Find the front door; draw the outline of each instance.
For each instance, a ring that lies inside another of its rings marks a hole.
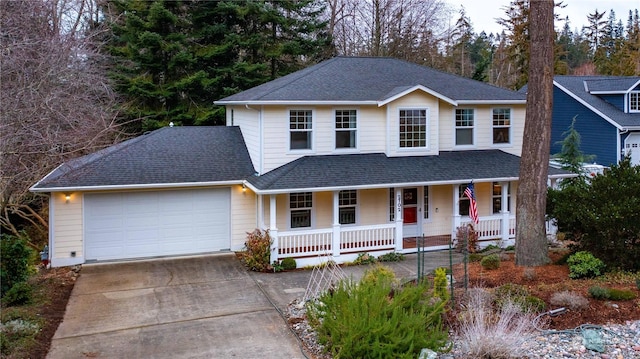
[[[416,237],[420,235],[419,227],[421,227],[420,204],[419,188],[415,187],[403,189],[403,237]]]

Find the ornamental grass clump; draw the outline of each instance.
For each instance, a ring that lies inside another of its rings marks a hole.
[[[482,290],[470,291],[463,311],[460,315],[460,324],[457,337],[465,357],[472,358],[520,358],[525,357],[524,343],[535,335],[536,313],[524,310],[522,306],[506,297],[500,306],[492,306],[492,301],[487,299],[488,294]]]
[[[443,349],[447,342],[448,336],[442,324],[446,301],[434,296],[427,281],[400,285],[391,271],[382,266],[376,266],[365,274],[364,279],[358,283],[345,280],[331,290],[323,294],[315,301],[309,303],[307,313],[310,322],[318,334],[319,341],[335,358],[416,358],[423,347],[437,351]]]

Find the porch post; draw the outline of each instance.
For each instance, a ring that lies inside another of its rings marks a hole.
[[[266,225],[264,219],[264,196],[259,194],[257,196],[257,209],[256,207],[257,213],[257,228],[262,228],[262,229],[266,228]]]
[[[339,221],[339,191],[333,191],[333,220],[332,227],[333,231],[332,236],[332,256],[336,257],[340,256],[341,250],[340,251],[341,233],[341,227]]]
[[[271,238],[273,242],[271,247],[270,262],[271,263],[278,260],[278,252],[279,244],[278,235],[278,231],[276,223],[276,196],[277,195],[273,194],[269,196],[270,200],[270,225],[269,227]]]
[[[394,217],[395,221],[395,249],[397,253],[403,250],[403,217],[402,206],[403,208],[402,199],[402,188],[395,188],[395,213]]]
[[[509,239],[509,229],[510,215],[508,203],[509,199],[508,195],[510,183],[508,182],[501,182],[501,209],[502,219],[501,223],[502,241],[506,246]]]
[[[452,236],[455,240],[457,229],[460,225],[461,221],[461,218],[459,208],[459,189],[460,185],[458,184],[454,184],[453,187],[453,212],[452,216],[453,220]]]

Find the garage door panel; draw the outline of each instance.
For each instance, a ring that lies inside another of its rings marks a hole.
[[[230,190],[226,189],[207,189],[99,194],[85,194],[85,243],[87,260],[104,260],[201,253],[230,248]]]

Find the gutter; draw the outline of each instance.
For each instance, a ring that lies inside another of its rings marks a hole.
[[[67,192],[76,191],[81,192],[92,191],[115,190],[149,189],[180,188],[189,187],[187,188],[196,187],[225,186],[232,185],[241,185],[247,181],[241,180],[234,180],[232,181],[202,182],[165,183],[157,184],[141,184],[119,185],[87,186],[58,187],[40,188],[36,188],[37,184],[31,187],[28,191],[35,192]]]

